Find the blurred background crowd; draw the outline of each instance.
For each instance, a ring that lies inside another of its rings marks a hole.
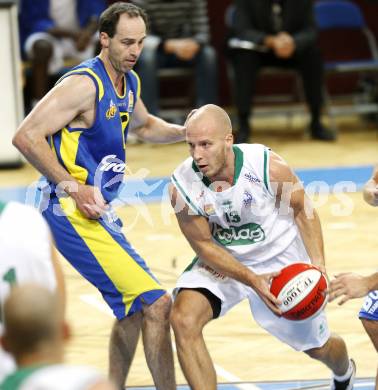
[[[337,127],[333,119],[336,115],[353,110],[377,122],[378,100],[377,84],[378,54],[376,43],[378,29],[375,19],[378,8],[378,2],[373,0],[219,0],[215,1],[197,0],[132,0],[135,4],[145,9],[149,17],[149,33],[136,69],[142,81],[142,98],[150,112],[180,124],[191,108],[214,102],[227,108],[233,119],[237,142],[245,142],[253,136],[252,108],[260,107],[268,117],[278,112],[289,117],[298,111],[308,116],[305,134],[314,139],[332,141],[337,138]],[[38,102],[60,76],[71,67],[98,52],[97,21],[102,11],[114,1],[98,0],[19,0],[20,44],[23,62],[25,107],[27,112]],[[326,127],[322,119],[322,113],[329,114],[330,120]]]

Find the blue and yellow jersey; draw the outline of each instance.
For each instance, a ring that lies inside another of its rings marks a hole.
[[[105,200],[109,202],[115,198],[124,175],[126,163],[126,155],[125,148],[130,118],[140,94],[140,81],[138,76],[133,70],[125,74],[123,95],[119,95],[115,89],[102,61],[98,56],[82,63],[65,74],[58,82],[67,77],[80,74],[86,75],[92,79],[96,87],[96,103],[95,118],[92,128],[73,128],[68,125],[49,138],[49,142],[59,161],[65,168],[79,183],[93,185],[100,188]]]

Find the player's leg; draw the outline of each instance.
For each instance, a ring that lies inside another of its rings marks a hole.
[[[373,320],[361,319],[361,321],[374,346],[377,352],[378,352],[378,320]]]
[[[366,297],[362,308],[359,313],[359,317],[377,352],[378,352],[378,290],[370,292]],[[377,370],[376,379],[375,390],[378,390],[378,368]]]
[[[110,338],[109,347],[109,370],[108,374],[110,379],[121,389],[123,389],[135,352],[140,332],[142,320],[141,312],[137,312],[130,316],[116,321],[113,326]]]
[[[178,357],[183,372],[192,390],[216,390],[216,373],[210,356],[205,343],[202,331],[205,325],[215,317],[213,316],[218,316],[220,311],[220,300],[208,290],[202,289],[181,289],[176,297],[171,314],[171,322],[175,335]]]
[[[375,320],[361,319],[361,321],[374,346],[377,352],[378,352],[378,320]],[[378,368],[377,370],[375,386],[375,390],[378,390]]]
[[[324,345],[320,347],[308,349],[309,350],[303,351],[310,357],[320,361],[330,368],[334,374],[334,379],[339,382],[346,382],[350,381],[352,375],[354,375],[355,371],[354,363],[351,362],[349,358],[345,342],[341,337],[335,334],[332,334]]]
[[[142,333],[144,349],[147,363],[153,378],[156,388],[162,390],[172,390],[176,389],[173,354],[169,322],[169,316],[171,308],[171,297],[167,294],[162,296],[151,305],[144,305],[143,309],[142,324]]]
[[[113,329],[110,342],[109,375],[119,388],[123,388],[133,357],[142,324],[142,312],[144,304],[151,305],[165,295],[165,291],[152,274],[143,259],[138,255],[122,233],[120,221],[107,222],[102,218],[96,221],[85,219],[78,210],[72,208],[69,198],[54,200],[43,213],[49,223],[58,248],[65,258],[90,282],[97,287],[118,320]],[[165,322],[168,324],[168,315]],[[56,216],[58,211],[60,216]]]

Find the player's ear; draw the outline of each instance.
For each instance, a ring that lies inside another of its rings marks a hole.
[[[226,135],[225,139],[227,144],[228,144],[232,145],[234,141],[234,138],[232,133],[230,133]]]
[[[106,48],[110,47],[109,46],[109,39],[110,41],[109,35],[105,32],[100,32],[100,39],[101,47]]]

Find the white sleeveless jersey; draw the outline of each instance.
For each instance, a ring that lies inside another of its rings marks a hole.
[[[261,144],[240,144],[233,147],[235,158],[235,167],[234,184],[226,190],[219,192],[222,183],[212,183],[199,171],[192,158],[185,160],[174,172],[172,176],[172,182],[189,207],[193,214],[205,216],[208,220],[214,241],[223,246],[236,258],[245,265],[251,267],[258,273],[265,272],[271,269],[270,265],[275,263],[275,257],[286,250],[296,240],[303,244],[293,217],[292,210],[279,210],[276,206],[276,200],[269,176],[269,165],[270,149]],[[300,251],[307,258],[299,259],[287,259],[287,264],[294,262],[309,262],[307,252]]]
[[[0,203],[0,336],[3,331],[1,309],[5,299],[8,295],[12,284],[17,283],[31,282],[40,284],[52,290],[56,288],[56,284],[55,275],[51,260],[51,251],[48,225],[38,211],[31,207],[15,202],[10,202],[5,204]],[[14,369],[14,361],[0,348],[0,382],[4,375]]]
[[[102,375],[93,368],[85,366],[73,366],[62,364],[55,364],[57,365],[52,365],[36,367],[30,367],[18,370],[6,378],[6,380],[0,386],[0,390],[86,390],[88,389],[98,382],[104,380]]]

